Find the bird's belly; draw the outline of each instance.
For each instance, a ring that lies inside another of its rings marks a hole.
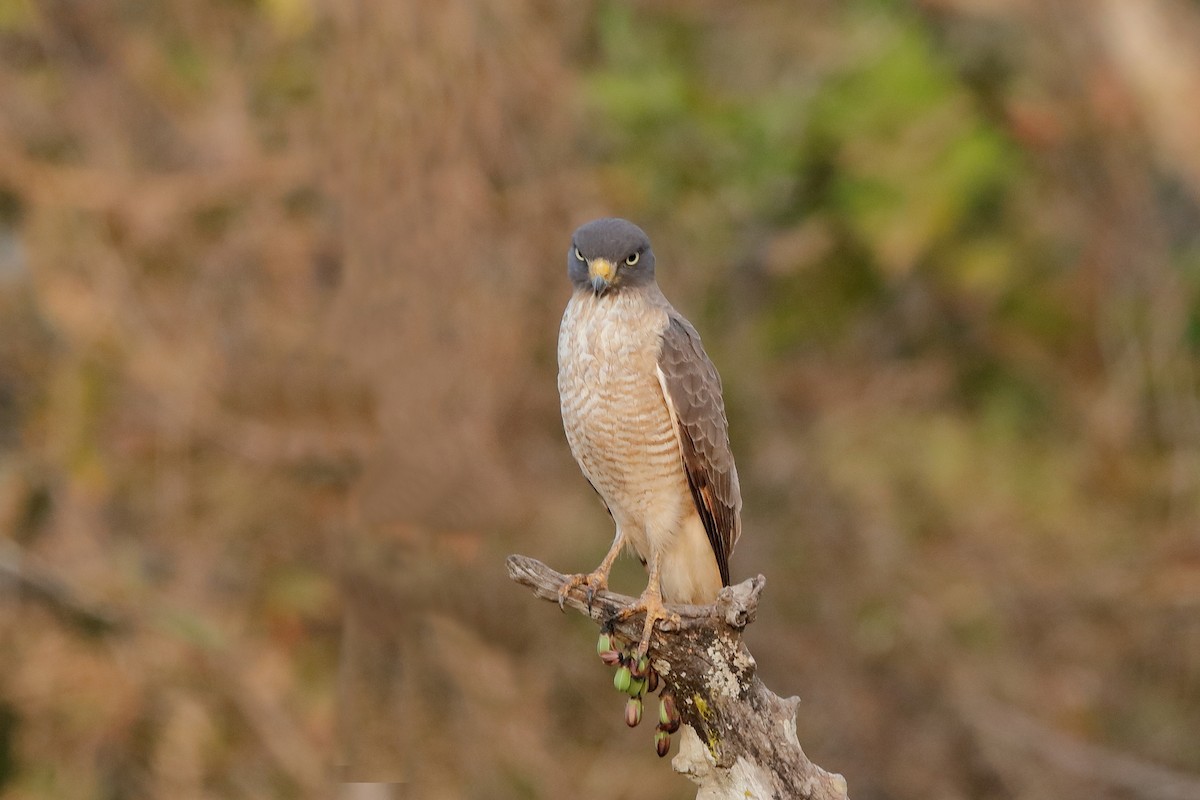
[[[658,347],[657,332],[639,338],[637,325],[585,316],[572,320],[569,308],[559,344],[559,388],[564,427],[573,454],[588,479],[604,500],[633,549],[645,560],[665,546],[678,530],[692,503],[672,420],[655,373]]]
[[[584,473],[604,499],[619,524],[640,528],[677,521],[682,510],[678,502],[686,496],[690,501],[680,453],[670,417],[656,382],[640,387],[629,386],[635,381],[619,381],[617,390],[603,383],[586,385],[571,401],[563,401],[563,419],[572,451]]]

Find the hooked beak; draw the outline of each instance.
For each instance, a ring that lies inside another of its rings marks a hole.
[[[616,271],[616,265],[604,258],[596,258],[588,261],[588,269],[591,286],[597,295],[603,294],[612,284]]]

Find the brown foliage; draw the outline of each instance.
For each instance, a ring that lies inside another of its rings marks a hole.
[[[747,637],[765,678],[781,694],[800,694],[799,734],[815,761],[846,775],[852,797],[1150,797],[1200,771],[1194,744],[1200,682],[1200,423],[1193,327],[1198,298],[1186,214],[1200,203],[1200,13],[1180,0],[1053,4],[928,0],[888,11],[825,4],[446,2],[0,2],[0,795],[18,797],[327,797],[334,780],[407,781],[421,797],[687,797],[689,788],[628,731],[582,625],[549,619],[506,581],[502,556],[511,550],[535,555],[565,572],[592,567],[611,534],[559,433],[554,383],[555,325],[568,291],[562,268],[567,234],[577,222],[611,211],[645,220],[669,294],[697,323],[722,370],[747,502],[746,535],[733,559],[734,579],[761,571],[771,580],[759,621]],[[990,272],[937,273],[946,210],[914,187],[901,225],[884,226],[873,246],[846,249],[858,231],[827,207],[796,219],[775,208],[820,184],[820,170],[767,182],[775,194],[703,183],[708,161],[739,148],[708,150],[701,124],[643,151],[660,119],[603,119],[594,73],[606,64],[599,22],[628,12],[632,33],[662,29],[668,68],[690,53],[704,64],[680,94],[670,69],[645,76],[719,135],[735,97],[764,97],[765,111],[837,82],[846,63],[871,60],[886,15],[901,16],[948,65],[949,100],[901,134],[850,141],[821,167],[871,175],[936,172],[936,151],[966,118],[985,121],[1019,156],[1022,181],[1011,194],[1018,244]],[[889,301],[854,307],[844,296],[856,259],[877,259],[872,277]],[[963,385],[998,363],[1018,376],[1021,390],[966,400]],[[983,81],[971,58],[994,47],[1008,63],[1006,80]],[[1038,743],[1034,755],[994,723],[1007,718]],[[826,258],[846,259],[831,281],[808,282]],[[86,611],[114,614],[122,623],[107,634]],[[1014,264],[1012,254],[1038,253],[1044,264]]]

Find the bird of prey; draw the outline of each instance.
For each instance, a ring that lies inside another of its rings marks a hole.
[[[636,604],[623,612],[624,619],[644,611],[646,616],[638,656],[646,654],[655,622],[672,618],[663,603],[711,603],[729,582],[728,559],[740,535],[741,494],[729,440],[720,379],[693,326],[666,300],[655,279],[655,257],[646,234],[633,223],[613,217],[592,221],[575,230],[566,258],[573,291],[562,320],[558,345],[558,383],[564,428],[574,458],[611,513],[617,530],[611,548],[594,572],[572,576],[560,591],[560,602],[575,587],[584,586],[589,598],[605,587],[614,561],[624,547],[629,546],[648,569],[649,583]]]

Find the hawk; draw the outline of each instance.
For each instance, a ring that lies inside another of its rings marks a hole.
[[[594,572],[572,576],[560,591],[560,602],[574,587],[585,586],[589,597],[605,587],[614,561],[624,547],[630,547],[648,570],[648,584],[635,605],[623,611],[623,618],[644,611],[646,616],[638,655],[646,654],[655,622],[671,618],[663,603],[711,603],[729,582],[729,557],[740,535],[741,490],[729,442],[720,378],[693,326],[666,300],[655,279],[655,257],[646,234],[633,223],[615,217],[592,221],[575,230],[567,256],[568,274],[574,289],[563,316],[558,343],[558,384],[564,427],[573,457],[614,518],[616,530],[611,548]]]

